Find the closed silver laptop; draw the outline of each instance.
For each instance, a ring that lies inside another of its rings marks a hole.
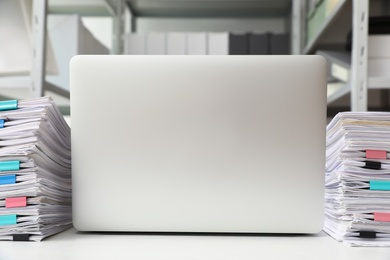
[[[323,228],[324,197],[326,102],[326,64],[323,58],[316,56],[106,56],[75,56],[70,63],[73,197],[73,225],[80,231],[166,232],[299,233],[317,233]]]

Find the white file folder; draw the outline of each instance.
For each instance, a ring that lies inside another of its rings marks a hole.
[[[164,33],[148,33],[146,37],[146,54],[151,55],[165,55],[166,53],[166,34]]]
[[[147,54],[146,53],[146,38],[145,34],[135,33],[131,33],[127,35],[126,47],[125,50],[126,54],[141,55]]]
[[[187,36],[187,54],[190,55],[206,55],[207,53],[207,34],[203,32],[195,32],[193,33],[188,33]]]
[[[170,55],[185,55],[186,53],[186,35],[185,33],[175,32],[170,32],[172,33],[167,33],[167,54]]]
[[[212,32],[208,33],[208,54],[211,55],[228,55],[229,53],[229,34],[226,32]]]

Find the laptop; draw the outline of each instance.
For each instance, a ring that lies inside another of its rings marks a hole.
[[[326,117],[326,61],[319,56],[119,56],[76,56],[70,62],[73,204],[73,220],[75,228],[80,231],[234,233],[315,233],[322,230],[324,210],[325,139]]]

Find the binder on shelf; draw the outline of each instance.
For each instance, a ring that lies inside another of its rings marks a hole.
[[[386,57],[382,58],[368,58],[367,69],[368,75],[371,77],[383,77],[387,78],[389,76],[390,66],[390,57]]]
[[[142,55],[146,54],[146,36],[145,34],[137,33],[129,33],[126,38],[126,42],[125,46],[126,54],[135,55]]]
[[[171,55],[185,55],[186,53],[186,35],[185,33],[175,32],[168,32],[166,36],[167,45],[166,47],[167,49],[166,54]]]
[[[291,53],[290,48],[290,36],[287,34],[281,33],[283,34],[273,33],[271,34],[270,35],[270,54],[275,55],[287,55]]]
[[[261,33],[256,33],[256,32],[249,35],[249,54],[254,55],[265,55],[270,54],[270,33],[265,33],[267,32]]]
[[[390,59],[390,47],[389,49],[390,43],[390,30],[387,34],[381,35],[369,35],[368,40],[368,44],[367,51],[368,58],[389,59]]]
[[[207,33],[203,32],[190,32],[192,33],[187,33],[187,54],[190,55],[206,55],[208,51],[207,50]]]
[[[225,32],[209,32],[208,35],[208,54],[211,55],[228,55],[229,53],[229,33]]]
[[[166,37],[165,33],[159,33],[156,32],[152,33],[148,33],[146,36],[146,54],[149,55],[165,55],[166,53]]]
[[[249,35],[246,33],[230,33],[229,36],[229,54],[232,55],[245,55],[249,54],[249,39],[248,41]]]
[[[328,71],[329,75],[327,76],[331,79],[334,79],[339,80],[346,83],[349,82],[350,78],[351,58],[350,53],[343,51],[320,50],[315,53],[322,56],[327,60],[328,64]]]
[[[47,75],[45,80],[69,92],[70,81],[69,83],[69,62],[73,56],[81,54],[109,54],[109,50],[101,43],[94,36],[84,25],[80,16],[76,14],[68,15],[48,15],[47,23],[48,33],[48,37],[50,37],[52,43],[55,56],[57,60],[58,72],[56,75]]]
[[[327,59],[328,63],[328,68],[329,76],[330,80],[338,80],[346,83],[350,81],[351,73],[351,54],[346,51],[321,50],[316,53],[321,55]],[[390,57],[385,56],[382,58],[370,57],[369,55],[367,62],[367,71],[369,77],[381,77],[388,78],[388,72],[390,69]]]

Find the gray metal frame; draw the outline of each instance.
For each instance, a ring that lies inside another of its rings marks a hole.
[[[302,53],[304,38],[304,33],[303,35],[304,27],[305,23],[304,23],[305,6],[302,0],[292,0],[292,30],[291,53],[296,55]]]
[[[31,80],[30,97],[39,97],[43,95],[43,88],[45,83],[46,57],[46,20],[47,0],[34,0],[32,4],[33,4],[32,23],[32,59]]]
[[[351,63],[351,111],[367,111],[368,78],[367,67],[368,59],[367,61],[368,30],[369,4],[367,0],[353,0],[353,41]]]

